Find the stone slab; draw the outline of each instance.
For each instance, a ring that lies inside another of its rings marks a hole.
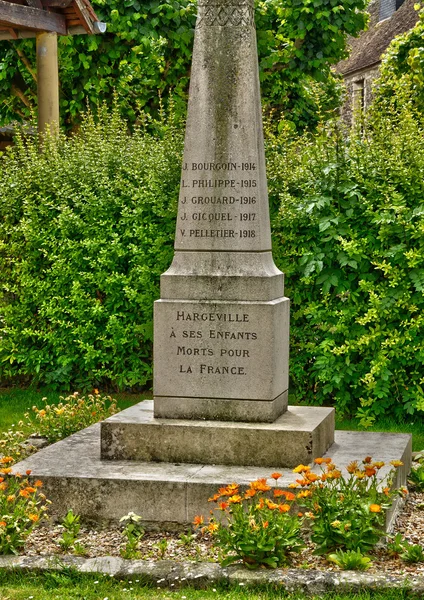
[[[190,524],[196,514],[209,514],[210,506],[207,500],[220,487],[232,482],[247,486],[250,481],[282,469],[277,459],[273,468],[155,463],[146,463],[134,461],[106,461],[100,459],[100,425],[96,424],[62,441],[48,447],[14,466],[19,473],[32,469],[32,478],[43,480],[45,493],[52,501],[50,512],[53,518],[60,519],[71,509],[86,521],[103,522],[115,522],[131,510],[143,516],[147,526],[174,529]],[[396,459],[402,460],[406,466],[397,471],[398,477],[396,485],[404,485],[411,462],[411,436],[406,434],[336,431],[335,442],[325,455],[331,457],[340,468],[352,461],[370,455],[376,460],[390,461]],[[278,485],[284,489],[299,476],[286,469]],[[387,473],[388,467],[384,467],[379,473],[383,476]]]
[[[101,458],[112,460],[135,460],[147,462],[156,462],[253,466],[271,467],[277,463],[286,467],[293,467],[300,463],[306,464],[324,453],[334,441],[334,409],[318,407],[291,407],[273,423],[256,423],[200,420],[158,419],[153,416],[152,401],[145,401],[111,417],[101,423]],[[146,405],[152,408],[146,411]]]
[[[392,574],[330,571],[321,571],[310,569],[265,569],[253,571],[238,565],[222,567],[215,563],[205,562],[184,562],[168,560],[129,560],[118,557],[104,556],[93,558],[85,558],[68,555],[60,556],[49,556],[0,556],[0,569],[7,571],[60,571],[71,568],[80,573],[102,574],[122,580],[129,580],[137,591],[137,584],[143,587],[148,584],[174,591],[186,588],[202,589],[229,585],[253,588],[266,589],[268,595],[271,588],[278,590],[281,598],[283,591],[291,594],[297,592],[303,597],[310,596],[314,598],[333,592],[339,595],[369,591],[388,591],[399,590],[400,597],[424,598],[424,574],[410,572],[397,576]]]
[[[278,402],[279,414],[262,415],[261,401],[272,402],[288,391],[289,302],[286,297],[266,302],[236,302],[206,300],[200,301],[178,300],[159,300],[154,303],[154,381],[153,386],[156,416],[171,418],[214,419],[233,421],[244,421],[248,417],[253,421],[273,420],[286,409],[287,403]],[[187,401],[180,406],[179,398],[194,399],[189,413]],[[223,400],[237,399],[238,403],[221,402],[213,403],[212,399]],[[244,401],[256,401],[248,409]]]

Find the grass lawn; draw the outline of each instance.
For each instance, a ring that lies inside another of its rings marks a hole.
[[[147,587],[135,577],[131,580],[113,580],[103,575],[83,575],[67,570],[60,572],[55,572],[36,574],[15,572],[9,573],[0,570],[0,600],[116,600],[120,599],[133,600],[210,600],[218,598],[222,600],[263,600],[267,599],[296,600],[305,600],[306,596],[302,593],[289,594],[275,588],[251,590],[238,586],[205,590],[194,590],[189,588],[172,591]],[[361,592],[349,594],[331,594],[311,596],[311,600],[402,600],[407,598],[407,594],[399,590],[385,592]]]
[[[5,431],[14,426],[22,419],[25,412],[31,411],[31,407],[35,405],[39,408],[43,405],[42,398],[47,396],[49,403],[58,403],[61,396],[65,396],[70,393],[51,392],[13,388],[0,388],[0,432]],[[400,423],[394,419],[388,418],[381,419],[373,426],[366,430],[371,431],[379,431],[403,433],[413,433],[413,450],[419,451],[424,449],[424,428],[422,424],[422,417],[417,417],[410,422]],[[124,409],[143,400],[151,397],[151,392],[141,394],[110,394],[118,401],[119,409]],[[355,420],[336,419],[336,428],[344,430],[363,430]]]

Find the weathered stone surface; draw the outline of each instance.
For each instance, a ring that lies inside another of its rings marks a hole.
[[[327,572],[301,569],[283,569],[251,571],[237,565],[225,568],[213,563],[196,563],[165,561],[128,560],[112,557],[101,557],[93,559],[86,559],[69,556],[57,557],[16,557],[2,556],[0,560],[0,569],[16,571],[18,569],[35,571],[58,570],[71,566],[77,571],[84,573],[106,574],[120,579],[137,577],[141,584],[153,584],[158,587],[174,590],[189,586],[198,589],[210,588],[220,584],[231,584],[240,586],[266,588],[274,587],[281,591],[302,593],[306,596],[314,596],[330,592],[344,593],[376,590],[380,591],[396,589],[411,593],[415,598],[424,597],[424,575],[393,576],[384,574],[369,574],[357,572]]]
[[[49,511],[54,519],[61,519],[71,508],[86,521],[103,522],[116,522],[131,510],[143,516],[149,528],[177,529],[191,522],[196,514],[209,514],[210,504],[207,500],[218,488],[236,481],[242,486],[248,486],[249,482],[282,469],[277,459],[272,468],[237,466],[154,463],[121,460],[113,461],[100,459],[100,425],[94,425],[33,455],[15,466],[16,471],[21,472],[32,469],[31,478],[43,480],[45,494],[53,501]],[[404,470],[398,470],[399,480],[396,485],[403,485],[411,460],[411,436],[403,434],[391,434],[364,432],[344,432],[336,431],[335,442],[326,454],[341,468],[353,460],[370,455],[376,460],[383,460],[388,464],[390,460],[402,459],[405,464]],[[278,486],[284,489],[299,476],[289,471],[283,471],[283,476]],[[390,467],[383,467],[378,476],[384,476]]]
[[[203,0],[199,3],[193,55],[186,135],[176,232],[174,260],[169,270],[161,277],[161,300],[155,303],[154,360],[155,416],[165,418],[265,422],[272,422],[287,409],[288,375],[289,302],[284,296],[284,278],[272,260],[269,212],[265,165],[253,0]]]
[[[234,421],[273,421],[286,410],[288,393],[289,302],[286,297],[267,302],[246,302],[161,300],[155,303],[155,341],[154,370],[155,416],[178,419],[212,419]]]
[[[324,454],[334,440],[334,409],[327,408],[293,407],[272,423],[236,423],[225,421],[191,421],[171,419],[155,419],[152,411],[142,410],[136,405],[101,422],[101,458],[112,460],[131,460],[176,463],[210,464],[273,467],[276,463],[286,467],[293,467],[300,463],[309,463],[315,458]]]

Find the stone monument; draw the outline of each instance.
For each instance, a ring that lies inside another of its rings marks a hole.
[[[155,303],[154,364],[154,415],[163,418],[208,419],[235,421],[272,422],[287,409],[288,385],[289,301],[284,295],[284,277],[273,263],[265,165],[253,0],[200,0],[193,54],[188,114],[173,263],[161,280],[161,299]]]
[[[130,510],[142,515],[145,521],[163,524],[190,523],[196,514],[208,514],[210,507],[207,500],[218,488],[236,480],[242,486],[275,470],[310,462],[327,451],[339,467],[368,454],[382,460],[402,459],[406,465],[396,484],[404,483],[411,458],[411,436],[337,431],[334,444],[334,410],[330,408],[288,407],[289,300],[284,296],[283,274],[273,265],[263,141],[253,0],[200,0],[195,36],[186,139],[182,171],[174,259],[161,281],[161,298],[155,304],[154,377],[154,400],[139,404],[46,449],[16,466],[20,472],[31,469],[33,478],[42,478],[55,517],[63,516],[70,507],[87,520],[117,520]],[[297,478],[295,473],[286,472],[278,484],[285,488]]]

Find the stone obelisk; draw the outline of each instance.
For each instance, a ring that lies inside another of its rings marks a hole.
[[[174,261],[161,278],[161,299],[155,303],[154,359],[154,415],[161,418],[272,422],[286,410],[288,392],[289,299],[284,296],[284,278],[272,260],[270,225],[264,152],[254,10],[254,0],[200,0],[196,25],[186,133],[176,232]]]

